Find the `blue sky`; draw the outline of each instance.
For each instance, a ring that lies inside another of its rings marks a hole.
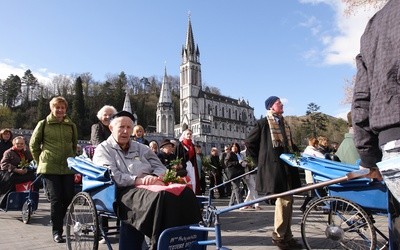
[[[31,69],[34,75],[43,83],[50,82],[54,75],[90,72],[95,80],[104,81],[107,74],[117,74],[123,71],[128,75],[143,76],[163,76],[165,65],[169,75],[178,76],[181,59],[181,49],[185,41],[188,22],[188,13],[190,12],[195,42],[199,47],[203,84],[218,87],[223,95],[248,100],[255,110],[256,117],[265,114],[264,100],[273,94],[281,97],[285,105],[285,115],[304,115],[309,103],[313,102],[321,107],[320,111],[336,117],[345,117],[350,105],[342,105],[346,80],[351,80],[356,72],[354,58],[359,50],[359,40],[368,20],[376,10],[361,10],[350,16],[343,16],[344,5],[338,0],[257,0],[250,1],[230,0],[149,0],[145,1],[131,0],[35,0],[20,0],[16,1],[0,0],[1,17],[0,30],[2,36],[0,48],[0,79],[4,80],[11,74],[22,76],[26,69]]]

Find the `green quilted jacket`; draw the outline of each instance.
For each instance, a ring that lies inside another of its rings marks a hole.
[[[76,156],[77,138],[77,127],[67,115],[62,122],[58,122],[54,116],[50,114],[43,120],[39,121],[35,129],[34,130],[29,144],[32,155],[34,159],[38,164],[37,173],[62,175],[69,174],[75,173],[69,169],[67,163],[67,158]]]

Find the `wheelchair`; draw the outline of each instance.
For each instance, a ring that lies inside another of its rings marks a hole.
[[[115,211],[117,186],[112,180],[110,170],[104,167],[95,165],[88,159],[78,157],[72,158],[71,156],[68,160],[68,166],[75,171],[82,175],[82,191],[76,194],[68,208],[66,216],[66,237],[67,249],[98,249],[100,237],[104,238],[109,249],[112,249],[109,235],[119,235],[122,223],[114,227],[103,228],[101,221],[104,217],[118,219]],[[157,245],[157,249],[181,249],[206,250],[206,245],[201,242],[206,242],[208,235],[208,231],[199,229],[199,225],[185,225],[166,229],[160,235]],[[197,200],[204,205],[204,196]]]

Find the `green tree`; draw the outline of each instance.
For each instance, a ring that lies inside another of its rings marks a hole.
[[[113,97],[115,105],[114,107],[118,110],[122,110],[124,102],[126,92],[127,82],[127,78],[126,74],[122,71],[119,75],[117,80],[114,85],[113,93]]]
[[[73,104],[72,108],[71,119],[76,123],[78,131],[78,138],[83,138],[87,137],[88,133],[88,126],[86,116],[85,104],[83,92],[83,85],[81,77],[78,77],[75,82],[75,94],[73,100]]]
[[[33,75],[30,69],[26,70],[28,71],[25,71],[24,75],[21,80],[22,85],[24,88],[22,100],[24,106],[27,107],[29,106],[29,102],[33,99],[32,97],[33,90],[37,87],[38,83],[38,82],[37,78]]]
[[[8,107],[4,106],[0,106],[0,128],[4,128],[8,127],[9,128],[13,127],[14,120],[13,119],[13,114],[12,110]]]
[[[320,134],[326,131],[326,127],[327,119],[325,115],[320,112],[319,113],[320,106],[312,102],[313,103],[309,103],[307,109],[306,113],[306,117],[303,123],[303,129],[305,129],[307,136],[311,136],[316,137]]]
[[[42,87],[40,87],[40,94],[38,99],[37,110],[37,120],[39,121],[43,119],[48,115],[50,111],[49,109],[48,100],[44,98],[44,88]]]
[[[4,81],[2,86],[3,94],[2,100],[4,105],[8,107],[14,107],[17,101],[18,101],[18,97],[21,92],[21,81],[20,76],[11,74],[8,78]]]

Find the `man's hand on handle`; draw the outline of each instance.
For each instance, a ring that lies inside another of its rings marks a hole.
[[[374,167],[372,168],[368,168],[362,167],[360,164],[360,169],[368,169],[370,170],[369,174],[368,174],[365,176],[366,178],[375,179],[379,181],[382,181],[383,179],[381,174],[378,168]]]

